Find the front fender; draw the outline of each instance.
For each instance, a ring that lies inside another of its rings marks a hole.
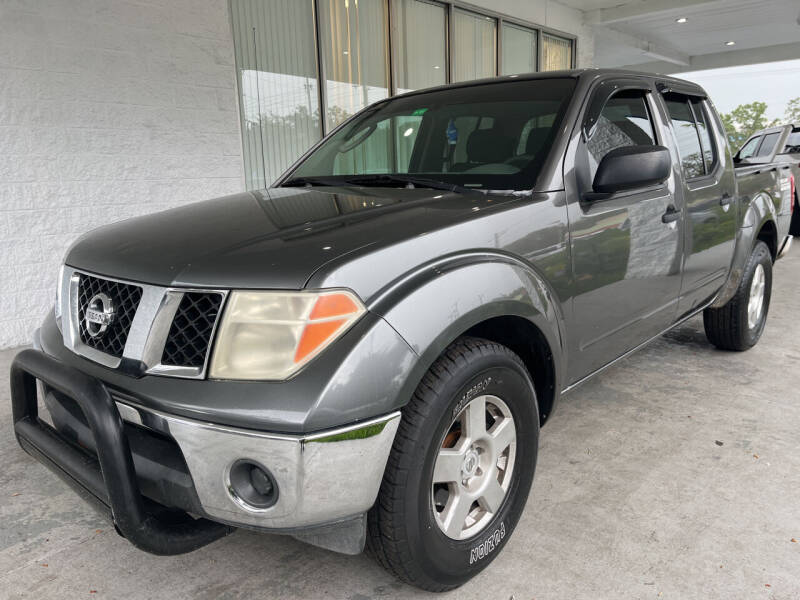
[[[549,345],[555,367],[555,390],[559,389],[564,357],[563,314],[555,293],[545,280],[533,267],[514,257],[500,253],[487,252],[446,258],[408,277],[380,295],[370,306],[370,310],[382,316],[406,341],[420,358],[402,393],[409,398],[424,374],[447,346],[472,327],[493,317],[512,316],[527,319],[542,333]]]

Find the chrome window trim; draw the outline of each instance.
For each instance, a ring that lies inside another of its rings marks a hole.
[[[213,341],[229,291],[209,288],[167,287],[120,279],[65,265],[61,285],[63,336],[64,345],[77,354],[109,368],[118,369],[123,359],[145,364],[145,374],[178,378],[203,379],[207,375]],[[78,319],[78,285],[80,274],[142,288],[142,296],[131,325],[121,359],[92,348],[81,341]],[[172,322],[184,295],[189,292],[200,293],[216,293],[222,296],[219,314],[214,324],[204,362],[203,367],[187,367],[161,364],[161,360]]]

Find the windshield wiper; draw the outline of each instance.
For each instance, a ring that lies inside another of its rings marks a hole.
[[[403,175],[383,174],[373,174],[367,175],[349,177],[345,180],[349,184],[380,187],[389,184],[403,184],[408,188],[425,188],[443,190],[458,193],[482,192],[482,190],[467,187],[456,184],[438,180]]]
[[[443,190],[461,194],[478,192],[485,194],[484,190],[466,187],[451,183],[432,179],[401,175],[383,174],[370,174],[345,177],[340,176],[332,177],[316,176],[291,178],[281,184],[281,187],[328,186],[360,185],[365,186],[388,187],[392,184],[402,184],[407,188],[423,188]]]
[[[280,187],[291,187],[314,186],[339,186],[345,182],[340,179],[321,177],[295,177],[283,182]]]

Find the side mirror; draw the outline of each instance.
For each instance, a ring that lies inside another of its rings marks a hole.
[[[616,192],[663,183],[669,176],[671,172],[671,161],[668,149],[662,146],[638,145],[617,148],[606,154],[599,164],[593,184],[593,191],[600,194],[612,194]]]

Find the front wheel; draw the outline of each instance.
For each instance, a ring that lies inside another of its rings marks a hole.
[[[535,391],[529,375],[521,360],[506,347],[483,339],[461,338],[445,350],[425,375],[409,404],[405,407],[377,500],[369,515],[368,549],[385,568],[407,583],[432,591],[444,591],[461,585],[486,567],[500,552],[520,518],[533,478],[537,455],[539,422]]]
[[[721,308],[706,308],[703,314],[706,335],[710,342],[721,349],[739,351],[747,350],[755,345],[762,335],[766,322],[771,296],[772,274],[772,258],[769,250],[764,242],[758,241],[755,246],[745,266],[741,281],[734,296]]]

